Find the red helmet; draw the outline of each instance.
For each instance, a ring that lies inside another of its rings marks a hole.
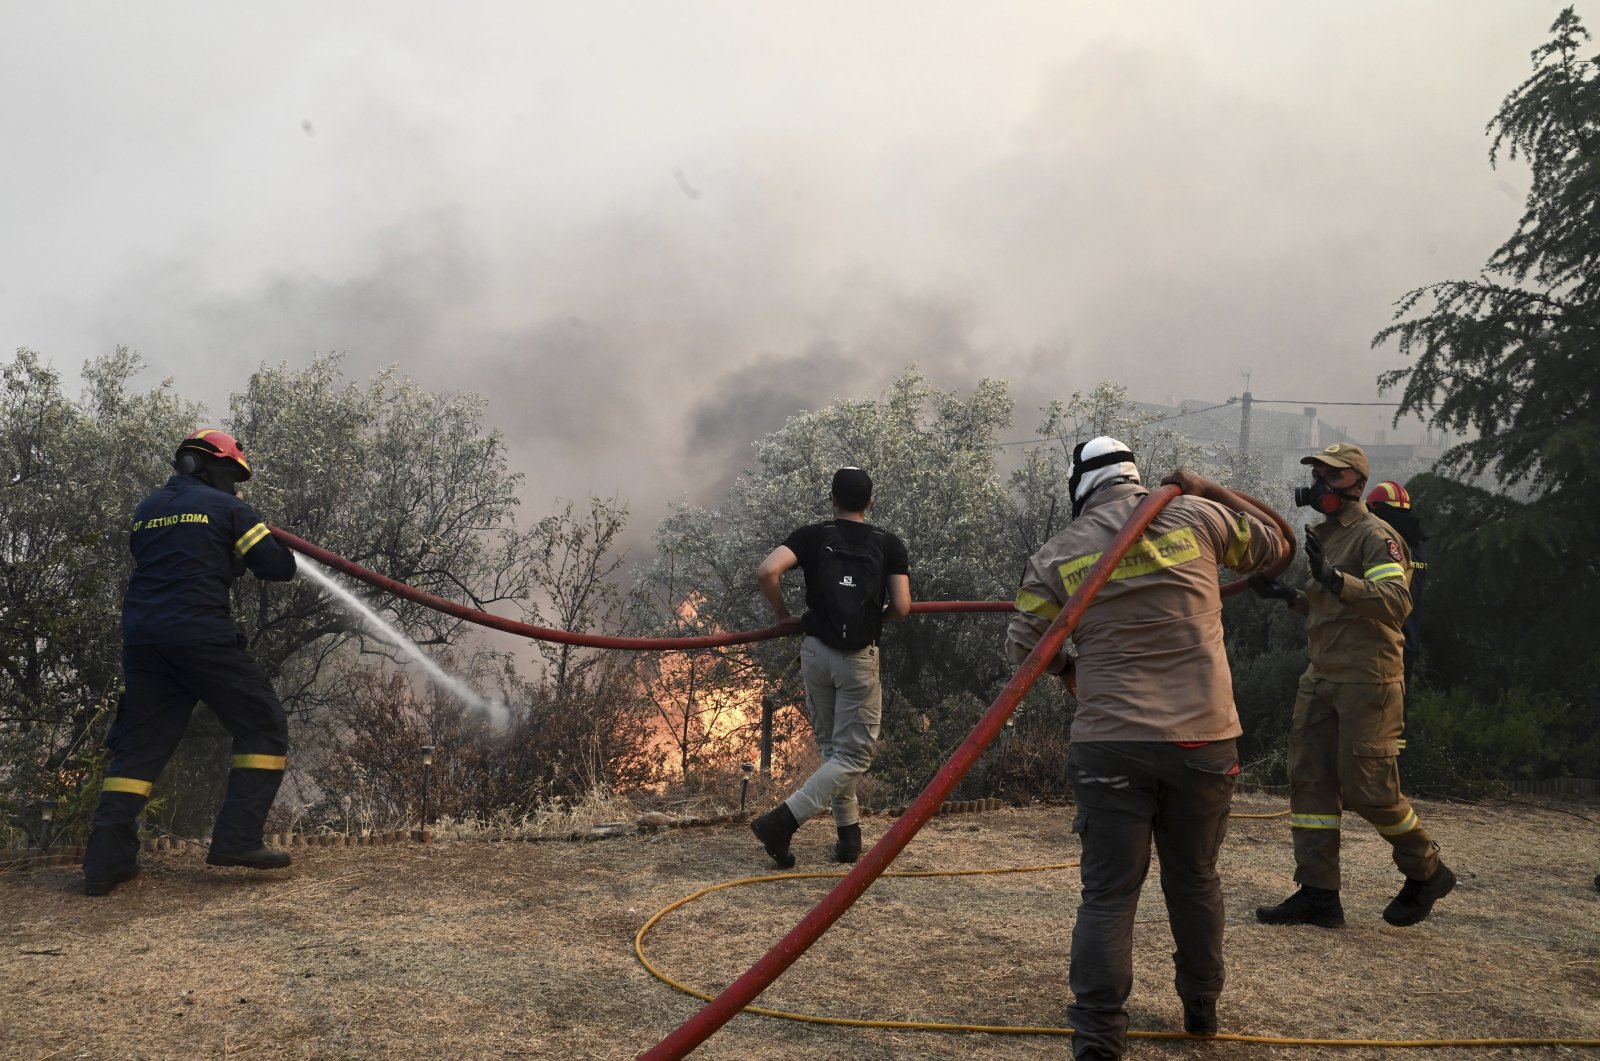
[[[252,474],[241,444],[232,436],[218,429],[206,428],[195,431],[188,436],[179,444],[177,452],[181,453],[187,449],[206,454],[233,462],[242,472],[241,481],[248,480]]]
[[[1365,499],[1368,505],[1384,504],[1401,509],[1409,510],[1411,503],[1409,495],[1404,486],[1394,481],[1390,480],[1378,483],[1370,490]]]

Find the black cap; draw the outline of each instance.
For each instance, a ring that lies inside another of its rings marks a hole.
[[[845,467],[837,470],[832,481],[831,494],[842,510],[849,512],[860,512],[865,510],[873,495],[873,484],[870,476],[865,470],[855,467]]]

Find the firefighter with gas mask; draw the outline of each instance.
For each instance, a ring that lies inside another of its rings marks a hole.
[[[1339,857],[1341,815],[1345,805],[1366,819],[1392,847],[1393,859],[1407,880],[1382,913],[1385,921],[1398,927],[1420,922],[1457,881],[1400,788],[1397,758],[1403,725],[1403,623],[1411,610],[1409,554],[1400,535],[1365,507],[1361,499],[1371,468],[1361,447],[1338,442],[1300,461],[1312,467],[1312,485],[1295,490],[1295,502],[1320,512],[1324,521],[1307,529],[1305,550],[1312,578],[1301,591],[1258,574],[1250,577],[1251,588],[1262,597],[1282,600],[1306,617],[1310,664],[1300,681],[1289,738],[1291,821],[1298,890],[1279,905],[1259,907],[1255,914],[1262,923],[1343,926]]]
[[[229,587],[247,571],[266,581],[288,581],[296,571],[295,559],[235,491],[252,474],[242,448],[233,437],[216,429],[202,429],[182,440],[173,459],[174,475],[136,508],[129,533],[134,567],[122,605],[124,690],[107,742],[111,755],[84,861],[86,894],[103,895],[137,874],[138,818],[157,778],[182,737],[196,702],[203,700],[233,737],[233,750],[225,798],[216,821],[206,862],[215,865],[277,870],[291,864],[288,853],[264,847],[262,832],[286,766],[287,728],[285,712],[229,611]]]

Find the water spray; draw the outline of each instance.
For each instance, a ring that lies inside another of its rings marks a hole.
[[[413,641],[336,581],[316,562],[303,557],[298,568],[349,610],[356,614],[373,630],[422,667],[436,685],[447,690],[468,707],[486,714],[495,730],[504,730],[509,725],[510,715],[504,703],[498,700],[490,700],[480,695],[458,677],[447,672]]]

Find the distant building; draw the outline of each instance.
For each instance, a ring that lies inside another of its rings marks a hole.
[[[1257,446],[1252,439],[1251,451],[1262,455],[1269,470],[1275,468],[1283,479],[1303,479],[1306,471],[1299,461],[1310,452],[1337,442],[1348,442],[1360,445],[1367,454],[1371,467],[1370,483],[1393,480],[1403,483],[1418,474],[1431,470],[1448,445],[1448,435],[1424,429],[1422,442],[1413,443],[1389,443],[1386,431],[1379,431],[1370,439],[1352,436],[1343,427],[1329,424],[1319,419],[1317,406],[1305,406],[1296,424],[1290,424],[1283,433],[1284,444],[1281,448],[1269,445]]]
[[[1295,414],[1252,402],[1248,451],[1259,460],[1268,480],[1299,483],[1305,479],[1306,469],[1299,461],[1311,451],[1339,441],[1361,444],[1372,465],[1371,483],[1392,479],[1403,483],[1419,473],[1431,470],[1451,441],[1446,433],[1422,428],[1420,442],[1390,442],[1384,430],[1374,432],[1371,438],[1359,437],[1320,418],[1318,407],[1308,405]],[[1170,428],[1201,444],[1237,447],[1241,440],[1242,402],[1219,403],[1215,400],[1185,399],[1166,406],[1137,402],[1139,410],[1171,419]]]

